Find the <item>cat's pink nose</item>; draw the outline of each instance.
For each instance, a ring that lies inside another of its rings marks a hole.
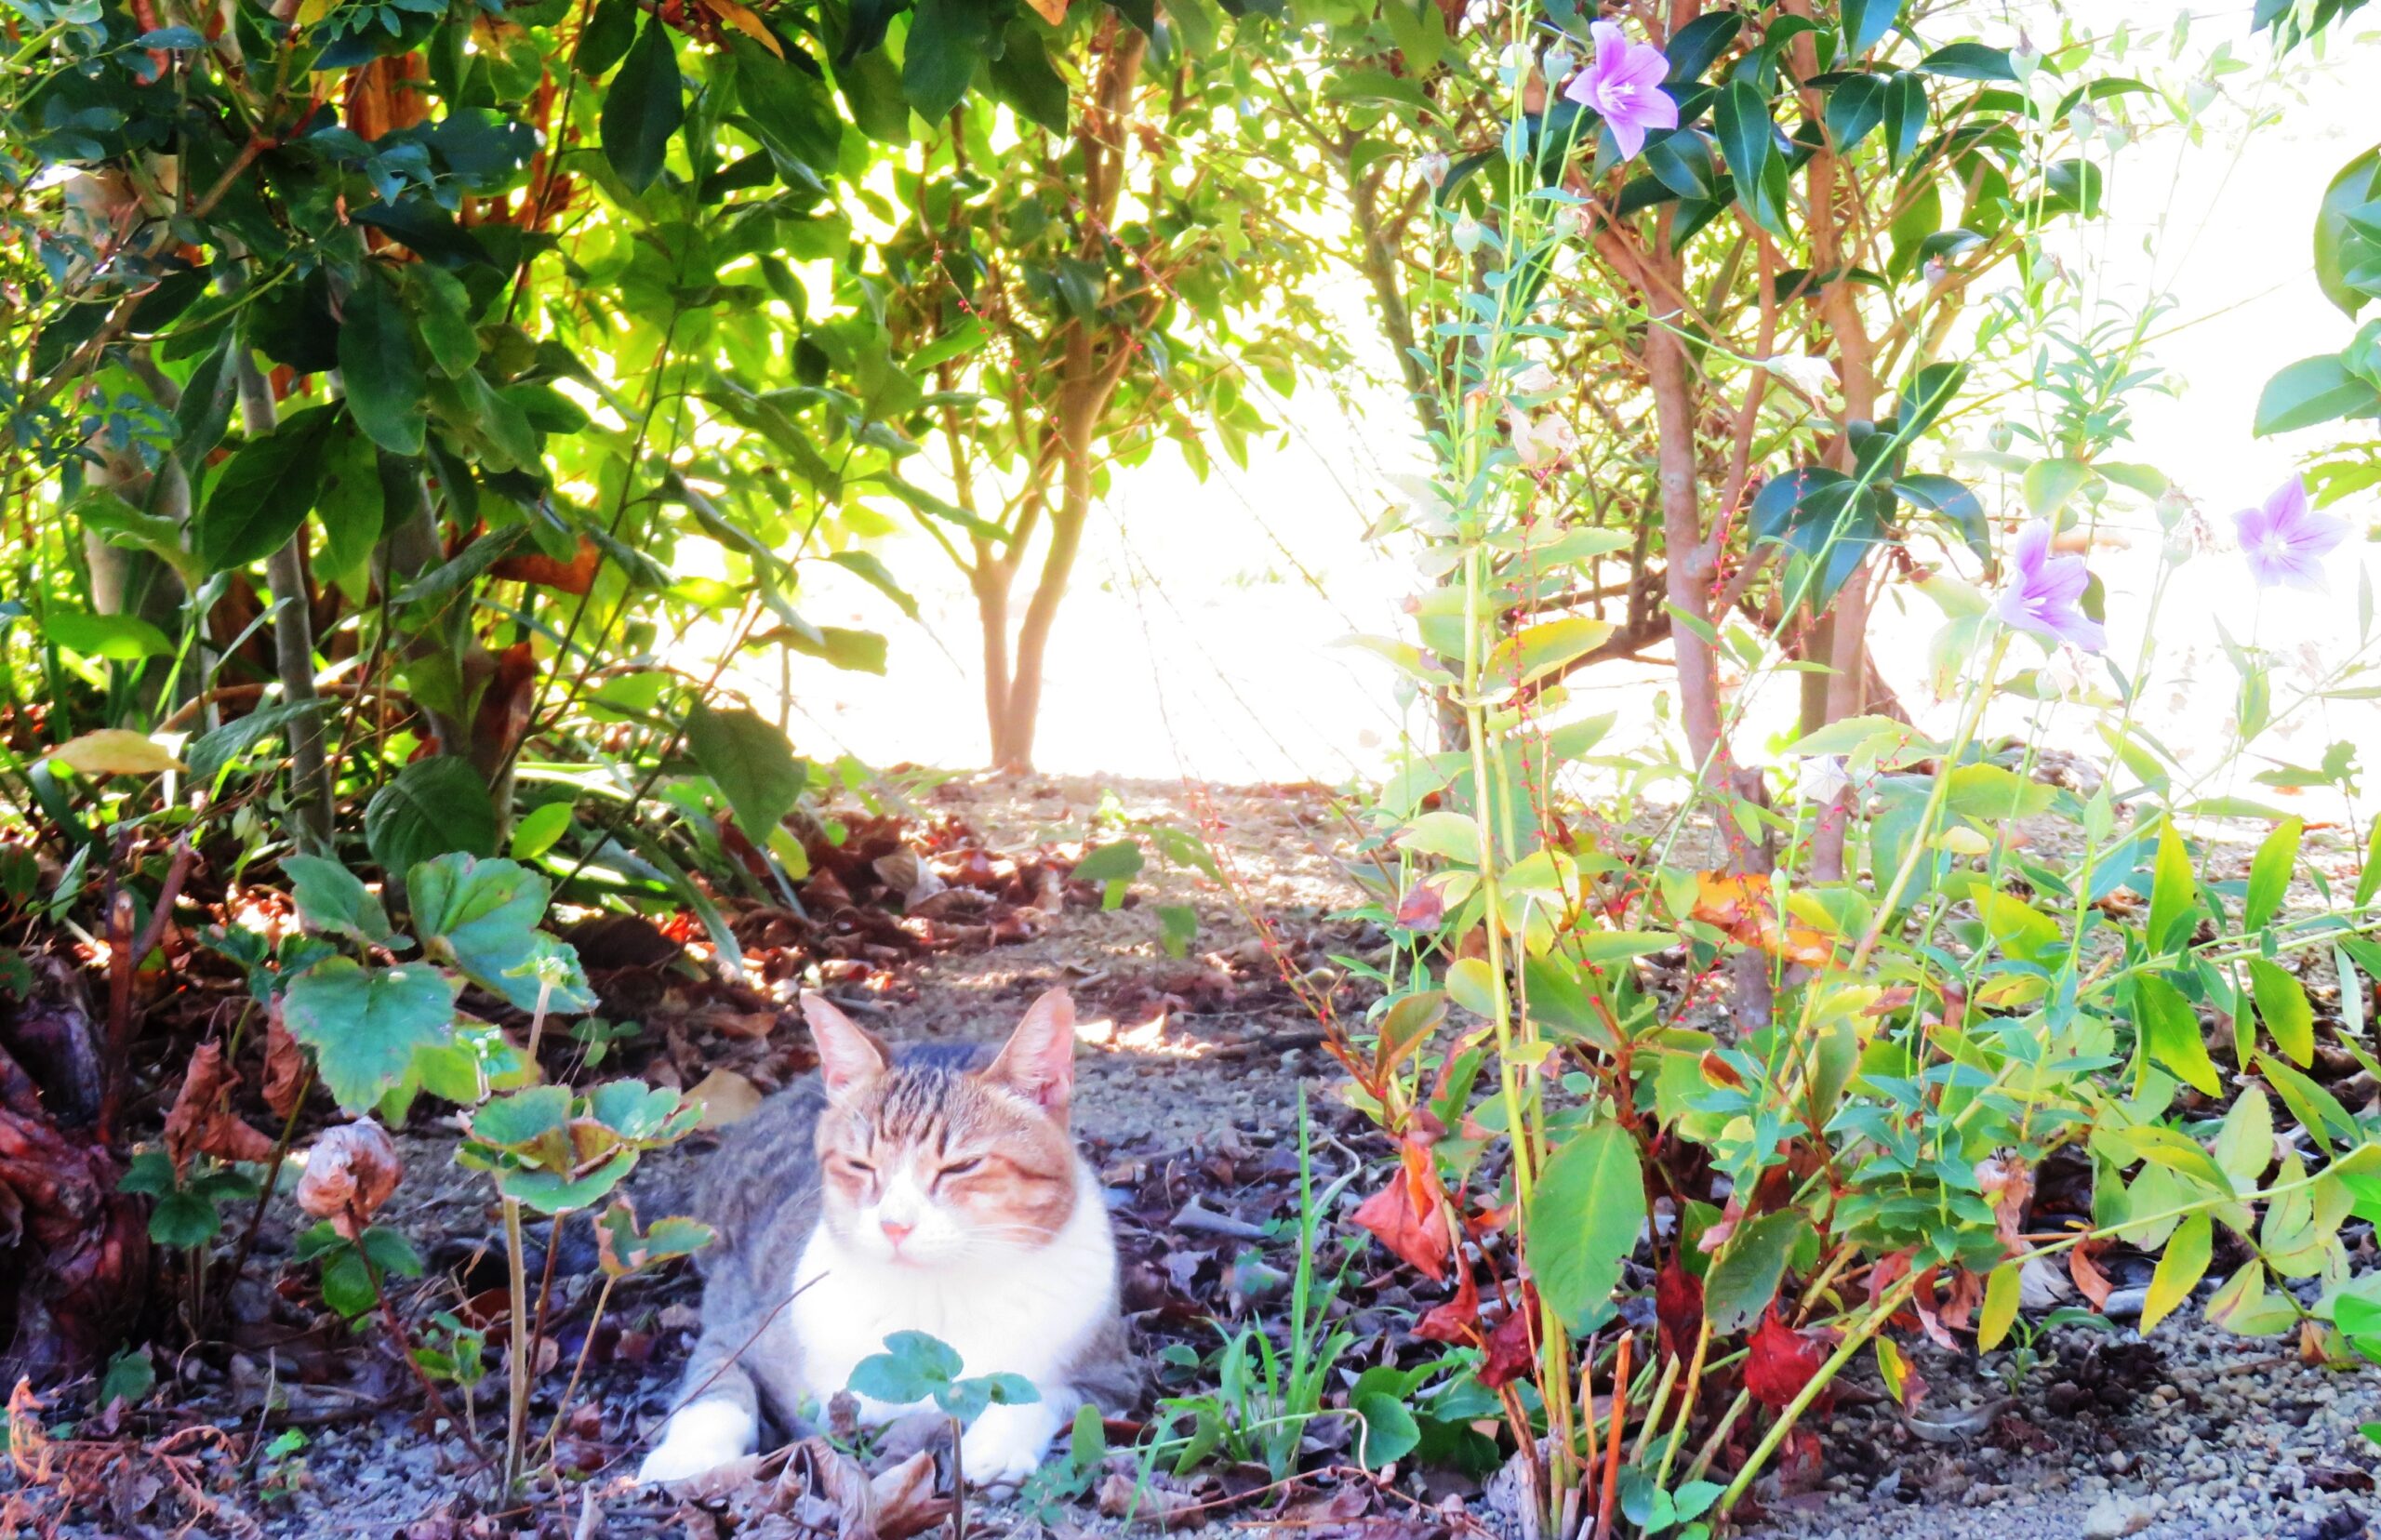
[[[897,1247],[915,1230],[914,1224],[898,1222],[889,1219],[880,1220],[880,1228],[889,1242]]]

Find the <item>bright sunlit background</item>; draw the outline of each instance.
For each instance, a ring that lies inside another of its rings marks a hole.
[[[1245,471],[1222,461],[1204,485],[1169,451],[1117,478],[1094,520],[1051,645],[1036,760],[1047,772],[1247,781],[1346,778],[1378,769],[1410,724],[1398,716],[1386,667],[1334,643],[1353,632],[1396,631],[1403,599],[1420,583],[1403,548],[1367,544],[1363,534],[1391,500],[1387,477],[1420,467],[1414,423],[1357,282],[1329,293],[1363,372],[1303,384],[1293,402],[1267,402],[1285,431],[1255,450]],[[2228,52],[2246,67],[2213,77],[2221,101],[2200,145],[2169,129],[2122,152],[2108,186],[2108,218],[2066,233],[2060,255],[2087,295],[2135,311],[2154,296],[2167,304],[2149,359],[2168,371],[2175,393],[2139,397],[2135,445],[2122,457],[2156,466],[2196,502],[2223,548],[2184,569],[2158,622],[2161,667],[2144,719],[2175,748],[2219,749],[2235,689],[2215,623],[2279,649],[2354,644],[2356,585],[2344,560],[2331,595],[2256,599],[2229,544],[2230,514],[2283,482],[2324,431],[2258,441],[2249,431],[2258,391],[2280,365],[2342,346],[2350,329],[2311,278],[2308,234],[2320,194],[2340,166],[2372,141],[2381,52],[2347,47],[2348,65],[2301,56],[2278,75],[2242,3],[2192,14],[2179,64],[2166,57],[2175,10],[2129,0],[2082,0],[2063,9],[2077,27],[2157,29],[2137,68],[2180,83]],[[890,671],[882,679],[794,660],[794,739],[807,752],[965,767],[986,760],[973,604],[960,577],[922,538],[887,556],[921,599],[925,623],[911,626],[871,591],[833,573],[805,598],[814,619],[888,631]],[[2161,536],[2137,498],[2090,559],[2109,589],[2110,655],[2132,665]],[[1880,610],[1875,650],[1894,688],[1924,725],[1944,715],[1922,678],[1925,643],[1941,617],[1915,593]],[[1577,677],[1574,697],[1594,710],[1618,710],[1624,733],[1651,731],[1663,667],[1616,664]],[[2381,707],[2334,705],[2285,724],[2276,750],[2307,763],[2334,738],[2374,738]],[[2021,25],[2045,42],[2059,33],[2052,6],[1981,6],[1983,36],[2014,45]],[[1746,708],[1758,740],[1790,721],[1793,675],[1776,675]],[[1991,508],[2015,500],[1992,471],[1963,468]],[[2369,494],[2334,509],[2364,529],[2374,521]],[[1994,725],[2018,731],[2030,707],[2017,700]],[[1963,425],[1978,445],[1991,419],[1979,414]]]

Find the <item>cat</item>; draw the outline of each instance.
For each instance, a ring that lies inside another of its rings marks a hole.
[[[801,1000],[820,1058],[818,1072],[772,1096],[706,1160],[693,1207],[718,1235],[703,1255],[702,1325],[674,1412],[639,1472],[645,1483],[682,1480],[755,1450],[765,1408],[786,1429],[845,1387],[854,1367],[898,1331],[924,1331],[959,1351],[966,1377],[1006,1371],[1030,1379],[1040,1400],[988,1407],[960,1439],[960,1466],[967,1480],[995,1488],[1018,1485],[1084,1402],[1120,1413],[1137,1399],[1140,1382],[1120,1311],[1114,1237],[1099,1184],[1068,1131],[1073,1076],[1073,1002],[1063,989],[1036,999],[996,1055],[978,1045],[920,1044],[895,1053],[816,992]],[[861,1421],[878,1426],[930,1405],[897,1406],[861,1400]]]

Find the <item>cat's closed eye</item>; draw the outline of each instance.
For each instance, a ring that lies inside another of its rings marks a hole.
[[[944,1165],[937,1174],[938,1179],[964,1175],[980,1169],[984,1162],[981,1157],[972,1157]]]

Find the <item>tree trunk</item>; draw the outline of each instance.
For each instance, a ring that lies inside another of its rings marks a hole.
[[[1076,559],[1092,499],[1091,442],[1110,392],[1094,377],[1096,367],[1088,339],[1079,332],[1068,343],[1068,380],[1061,386],[1058,427],[1065,464],[1061,499],[1050,520],[1050,544],[1016,638],[1013,670],[996,737],[1001,768],[1031,770],[1048,639]]]
[[[305,575],[304,548],[307,526],[302,522],[284,546],[268,557],[267,573],[274,602],[273,631],[276,660],[285,703],[294,706],[317,700],[309,589]],[[331,844],[332,813],[331,785],[324,756],[324,732],[319,711],[295,717],[286,730],[292,759],[291,803],[301,845],[327,853]],[[249,351],[242,346],[234,351],[238,393],[245,428],[252,440],[273,432],[277,415],[272,392]]]

